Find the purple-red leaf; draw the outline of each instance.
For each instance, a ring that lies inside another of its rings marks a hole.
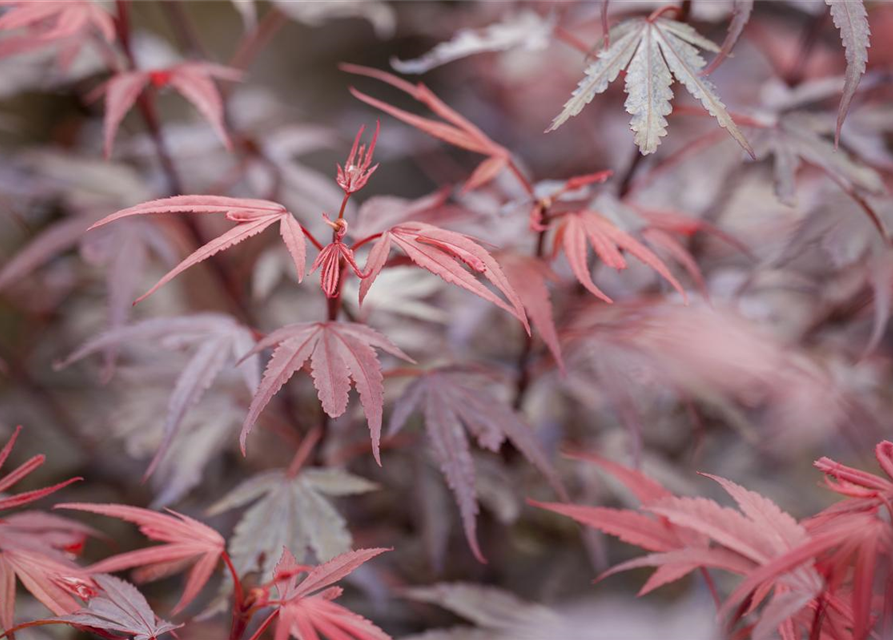
[[[352,382],[360,396],[360,401],[368,421],[374,457],[380,465],[379,445],[384,397],[382,375],[375,348],[412,362],[411,358],[384,336],[365,325],[339,322],[294,324],[278,329],[259,342],[250,353],[255,353],[275,345],[276,349],[267,365],[263,378],[245,419],[240,439],[243,453],[246,449],[246,442],[256,420],[275,394],[309,360],[312,366],[311,375],[324,411],[331,417],[336,418],[345,412]]]
[[[106,573],[135,568],[140,568],[134,578],[139,582],[153,581],[179,571],[186,566],[192,565],[182,596],[173,613],[181,611],[197,596],[212,574],[224,550],[224,539],[213,529],[189,517],[173,512],[169,515],[126,505],[74,503],[62,503],[54,508],[79,510],[122,519],[138,525],[142,533],[152,540],[166,543],[161,545],[124,553],[103,560],[89,567],[90,573]]]

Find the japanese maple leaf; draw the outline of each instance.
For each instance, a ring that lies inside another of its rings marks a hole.
[[[667,132],[667,116],[672,112],[673,80],[680,82],[752,157],[752,149],[717,95],[714,86],[700,74],[706,64],[698,52],[697,47],[710,51],[720,51],[714,43],[702,37],[690,25],[656,16],[646,19],[633,19],[617,25],[610,33],[610,46],[599,52],[597,58],[586,70],[586,75],[548,130],[555,130],[572,117],[580,113],[595,95],[605,92],[622,70],[626,69],[626,110],[632,114],[631,128],[635,135],[635,141],[642,154],[653,154]]]
[[[521,321],[529,334],[530,330],[523,304],[498,263],[489,252],[468,236],[421,222],[403,222],[381,233],[367,257],[365,277],[360,286],[360,303],[387,262],[392,245],[398,247],[417,265],[440,277],[447,282],[461,287],[492,303],[513,315]],[[480,274],[502,293],[505,299],[498,296],[480,282],[474,274]]]
[[[244,423],[240,439],[244,454],[247,438],[260,414],[273,397],[291,377],[309,361],[313,380],[323,409],[330,417],[337,418],[346,411],[351,383],[356,387],[369,427],[374,457],[380,465],[379,446],[383,407],[383,378],[375,349],[379,349],[410,362],[415,362],[387,338],[376,331],[362,324],[342,322],[300,323],[285,326],[269,334],[250,351],[249,355],[276,346],[268,363],[258,390],[252,401]]]
[[[580,523],[656,554],[675,559],[677,566],[663,567],[658,563],[653,564],[657,569],[641,589],[638,595],[643,595],[666,583],[680,578],[696,568],[692,563],[685,563],[681,554],[690,547],[696,547],[706,553],[706,539],[702,536],[678,526],[664,518],[656,518],[638,510],[588,506],[559,503],[545,503],[529,500],[531,504],[572,518]],[[594,463],[620,482],[645,506],[673,497],[672,493],[650,477],[637,470],[631,469],[595,454],[568,454],[569,456]],[[616,566],[599,576],[599,580],[624,570],[646,565],[652,556],[642,559],[635,559]]]
[[[0,549],[0,611],[0,628],[8,632],[12,630],[14,620],[15,592],[16,577],[34,597],[56,615],[62,615],[74,612],[80,608],[75,596],[82,598],[91,593],[94,587],[89,573],[65,558],[59,559],[47,556],[41,552],[12,549]]]
[[[134,298],[149,257],[153,254],[170,266],[176,263],[173,247],[161,230],[143,220],[133,220],[98,233],[85,235],[84,231],[96,220],[96,216],[77,216],[63,219],[45,228],[5,263],[0,271],[0,291],[22,286],[27,277],[66,251],[78,245],[83,258],[90,264],[104,267],[106,294],[106,330],[111,331],[123,327],[129,319]],[[105,368],[102,379],[107,380],[113,375],[118,347],[112,346],[105,350]]]
[[[54,537],[47,522],[37,527],[36,514],[25,512],[0,519],[0,607],[0,627],[7,629],[13,626],[15,580],[16,576],[37,599],[55,613],[62,614],[75,610],[78,606],[72,595],[90,586],[89,576],[70,561],[60,550],[72,542],[83,543],[83,536],[71,529],[61,531]],[[7,491],[43,464],[45,457],[38,454],[0,478],[0,510],[17,508],[45,497],[82,478],[73,478],[52,486],[7,496]],[[0,468],[8,460],[22,427],[18,427],[0,452]],[[29,518],[31,531],[27,531]]]
[[[57,515],[34,510],[27,510],[3,517],[0,523],[0,549],[30,551],[58,559],[67,559],[73,554],[79,553],[83,548],[87,538],[91,536],[100,537],[100,533],[91,527]]]
[[[91,573],[105,573],[138,568],[134,575],[137,582],[149,582],[179,572],[186,566],[193,565],[188,575],[182,597],[174,609],[175,614],[181,611],[197,596],[212,574],[221,556],[225,551],[225,540],[213,529],[189,517],[171,511],[169,515],[127,505],[76,503],[62,503],[53,508],[79,510],[118,518],[138,525],[141,532],[153,541],[159,541],[165,544],[120,554],[91,565],[87,570]]]
[[[283,206],[272,201],[251,199],[242,199],[219,196],[187,196],[177,196],[151,201],[122,210],[104,218],[89,228],[93,229],[102,227],[112,222],[133,216],[168,213],[215,213],[225,215],[227,219],[237,223],[235,227],[198,249],[167,274],[151,289],[135,301],[141,301],[188,268],[263,231],[278,222],[280,234],[291,256],[298,274],[299,281],[303,279],[306,266],[306,249],[303,229],[291,213]]]
[[[878,570],[884,566],[883,557],[887,557],[886,566],[893,557],[893,531],[890,526],[889,516],[893,499],[893,443],[884,440],[875,447],[876,460],[887,478],[844,465],[823,456],[814,463],[826,476],[826,487],[847,498],[825,509],[804,523],[813,537],[813,555],[820,558],[819,566],[827,568],[828,575],[846,575],[847,568],[851,569],[852,580],[849,596],[854,626],[854,638],[866,638],[878,616],[873,612],[875,576]],[[881,601],[888,602],[893,594],[888,581]],[[780,571],[790,570],[781,559],[777,564]]]
[[[208,515],[216,515],[251,503],[237,524],[229,544],[229,552],[238,575],[259,571],[265,580],[271,577],[277,557],[283,547],[295,550],[302,558],[308,548],[318,560],[326,561],[350,550],[352,539],[345,520],[331,502],[331,498],[365,493],[376,489],[377,485],[363,478],[335,468],[308,468],[296,474],[283,470],[275,470],[261,473],[239,484],[228,494],[209,508]]]
[[[82,480],[80,477],[72,478],[48,487],[32,490],[9,496],[5,495],[7,491],[39,467],[45,462],[45,455],[35,455],[15,469],[0,478],[0,511],[19,507],[47,496],[75,482]],[[0,470],[11,453],[22,427],[18,426],[11,437],[0,451]]]
[[[586,210],[569,213],[560,217],[554,238],[553,252],[557,252],[560,244],[575,276],[583,286],[597,297],[609,303],[614,302],[594,284],[587,259],[587,243],[591,245],[598,257],[608,266],[617,270],[625,269],[628,265],[620,250],[626,250],[650,267],[668,282],[687,300],[685,291],[663,262],[649,249],[628,233],[618,227],[607,218],[596,212]]]
[[[82,44],[95,34],[102,36],[109,43],[115,40],[115,27],[113,17],[97,3],[90,0],[0,0],[0,6],[10,7],[0,18],[0,31],[26,30],[26,34],[12,36],[0,42],[0,57],[23,53],[54,44],[61,44],[69,48],[61,60],[71,60]]]
[[[351,87],[350,92],[358,99],[436,138],[463,149],[487,156],[486,160],[479,165],[465,183],[464,190],[468,191],[485,185],[495,178],[501,171],[509,165],[510,155],[507,149],[492,140],[481,130],[447,105],[425,86],[421,83],[414,85],[386,72],[362,66],[350,64],[343,64],[339,67],[347,72],[365,76],[380,80],[406,93],[429,108],[434,114],[442,118],[444,122],[422,117],[398,108],[372,97]]]
[[[93,353],[117,346],[155,341],[163,348],[177,350],[194,347],[193,355],[176,380],[168,405],[163,439],[145,474],[145,479],[150,476],[164,457],[177,434],[187,411],[196,405],[222,372],[236,363],[255,344],[251,331],[224,314],[207,313],[180,317],[151,319],[103,333],[87,342],[56,367],[62,368]],[[259,383],[259,358],[252,356],[237,367],[250,393],[255,393]]]
[[[804,163],[820,169],[844,191],[851,197],[861,192],[880,194],[886,192],[883,180],[875,170],[854,158],[844,150],[836,149],[832,143],[822,136],[829,133],[830,124],[825,119],[803,111],[781,113],[767,122],[765,126],[752,128],[756,157],[761,160],[772,156],[775,190],[778,197],[783,203],[793,206],[796,202],[797,173]]]
[[[826,484],[828,488],[844,496],[854,499],[849,505],[862,503],[866,511],[872,511],[876,508],[889,502],[893,502],[893,442],[883,441],[875,447],[876,459],[888,478],[884,478],[878,475],[844,465],[826,457],[819,458],[815,463],[816,467],[826,475]]]
[[[841,129],[858,86],[867,66],[870,31],[868,17],[863,0],[826,0],[834,23],[840,33],[847,63],[844,86],[838,113],[835,137],[835,147],[839,142]]]
[[[115,634],[123,634],[136,640],[154,640],[184,625],[175,625],[160,619],[154,613],[143,595],[131,584],[112,576],[99,574],[93,577],[102,591],[88,600],[85,607],[73,613],[46,621],[62,623],[76,627],[109,632]]]
[[[242,79],[242,72],[237,69],[204,62],[185,62],[168,68],[146,71],[123,71],[118,73],[88,96],[92,100],[105,94],[106,106],[104,125],[104,150],[106,158],[110,157],[120,123],[147,87],[151,86],[159,89],[170,87],[179,93],[195,107],[210,124],[229,150],[231,143],[224,124],[223,102],[213,79],[237,81]]]
[[[274,637],[278,640],[287,640],[292,637],[298,640],[309,640],[324,637],[334,640],[391,640],[390,636],[368,620],[333,602],[342,593],[342,589],[333,585],[351,573],[361,565],[389,549],[365,549],[353,551],[340,555],[325,563],[311,569],[297,563],[290,551],[283,549],[282,555],[276,567],[279,608],[272,615],[278,618]],[[298,576],[305,571],[307,575],[300,581]]]
[[[559,495],[565,495],[562,484],[531,428],[508,406],[489,393],[486,381],[466,371],[442,369],[424,373],[409,385],[394,407],[388,427],[389,436],[400,431],[414,412],[421,410],[432,453],[456,498],[468,543],[475,557],[481,562],[485,562],[476,537],[476,517],[479,510],[475,485],[475,472],[466,430],[474,436],[481,447],[496,452],[507,439],[543,474]]]
[[[678,497],[666,494],[663,488],[632,470],[624,470],[617,476],[643,500],[642,510],[660,517],[656,520],[636,512],[622,511],[614,513],[607,509],[558,504],[540,505],[651,551],[649,555],[619,564],[602,575],[600,579],[617,572],[647,566],[658,568],[641,590],[640,595],[682,577],[697,568],[716,568],[747,576],[775,562],[793,549],[810,542],[810,536],[805,528],[771,501],[724,478],[708,476],[720,484],[738,505],[740,512],[704,498]],[[752,604],[753,609],[775,588],[774,598],[764,608],[754,637],[762,638],[796,615],[820,593],[823,584],[814,568],[805,567],[785,576],[784,581],[771,580],[760,582],[761,591]],[[595,458],[606,469],[612,464]]]

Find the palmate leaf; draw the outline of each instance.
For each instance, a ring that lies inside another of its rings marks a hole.
[[[625,107],[632,116],[631,128],[635,133],[636,144],[643,154],[654,153],[666,131],[667,122],[665,116],[672,112],[672,84],[674,79],[682,84],[751,156],[754,152],[718,97],[712,84],[700,75],[706,63],[697,51],[697,47],[710,51],[719,51],[714,43],[702,37],[687,24],[660,18],[655,20],[635,19],[619,24],[611,33],[611,46],[599,53],[597,59],[586,69],[586,77],[578,86],[560,114],[556,117],[548,130],[554,130],[579,113],[596,95],[604,92],[623,70],[627,69],[626,88],[628,96]]]
[[[614,224],[604,216],[593,211],[580,211],[567,214],[560,219],[554,238],[554,252],[561,246],[575,276],[584,287],[599,299],[609,303],[614,301],[594,284],[590,270],[587,245],[591,245],[599,259],[614,270],[623,270],[628,266],[621,250],[629,252],[657,273],[679,292],[683,299],[687,301],[687,296],[681,285],[658,256],[628,233]]]
[[[796,177],[802,163],[806,163],[822,170],[848,193],[858,191],[879,194],[885,191],[883,180],[877,171],[852,157],[845,151],[836,148],[823,136],[825,124],[823,120],[801,111],[782,115],[773,126],[762,129],[754,129],[754,142],[757,159],[773,156],[775,190],[778,197],[783,203],[793,206],[796,202]]]
[[[509,165],[511,156],[507,149],[492,140],[480,129],[437,97],[431,90],[421,83],[414,85],[388,73],[367,67],[343,63],[340,68],[347,72],[378,79],[406,93],[426,106],[443,121],[434,120],[416,115],[372,97],[351,87],[350,91],[355,97],[369,105],[383,111],[431,136],[468,151],[488,156],[475,170],[466,182],[463,190],[467,191],[481,187],[493,180],[500,171]]]
[[[762,589],[750,606],[756,608],[774,588],[773,598],[763,609],[758,627],[761,638],[767,638],[781,626],[794,624],[793,619],[822,591],[823,583],[815,569],[809,566],[798,568],[805,560],[771,576],[767,570],[796,550],[814,543],[807,529],[769,499],[720,477],[708,476],[719,483],[736,502],[740,511],[725,507],[709,499],[672,496],[650,478],[595,456],[583,456],[601,465],[644,499],[641,512],[563,504],[533,504],[571,517],[580,522],[653,552],[647,555],[617,565],[601,575],[599,579],[634,568],[655,567],[655,571],[641,590],[640,595],[681,578],[697,568],[717,568],[745,576],[745,582]],[[743,593],[740,588],[736,592],[737,602]],[[758,581],[751,579],[755,576],[769,576]]]
[[[276,574],[281,577],[275,583],[282,603],[274,615],[278,617],[275,640],[288,640],[291,636],[298,640],[305,640],[326,637],[336,640],[391,640],[390,636],[366,619],[333,602],[341,593],[341,588],[332,586],[368,561],[389,549],[378,548],[352,551],[342,554],[308,571],[306,567],[299,565],[288,549],[283,549],[282,555],[276,567]],[[308,572],[302,581],[298,576],[302,572]]]
[[[230,149],[231,143],[224,124],[223,102],[214,82],[214,78],[238,82],[242,77],[242,72],[237,69],[201,62],[187,62],[164,69],[149,71],[125,71],[117,73],[111,80],[97,88],[89,97],[95,99],[104,94],[106,98],[106,110],[104,122],[104,151],[106,158],[110,157],[118,129],[125,116],[148,86],[164,87],[169,86],[179,93],[194,106],[211,125],[226,147]]]
[[[386,264],[392,246],[398,247],[417,265],[440,277],[445,281],[463,288],[494,304],[519,319],[529,334],[530,330],[523,304],[499,264],[489,252],[468,236],[420,222],[403,222],[382,233],[370,252],[365,265],[367,275],[360,285],[360,303]],[[503,294],[505,300],[495,294],[476,278],[476,274],[480,274]]]
[[[506,439],[510,441],[546,478],[560,496],[565,496],[564,487],[529,426],[509,407],[488,392],[486,382],[468,372],[444,369],[427,372],[410,384],[395,405],[388,428],[389,435],[399,432],[414,412],[421,411],[432,452],[456,498],[468,542],[475,557],[481,562],[485,562],[476,537],[476,518],[479,508],[474,482],[475,472],[466,429],[476,438],[480,446],[491,451],[497,451]]]
[[[193,354],[177,378],[168,403],[163,439],[145,474],[148,478],[164,458],[179,431],[185,415],[197,404],[222,372],[228,367],[232,367],[255,344],[250,330],[233,321],[231,317],[222,314],[206,313],[189,316],[151,319],[104,333],[90,340],[57,366],[61,368],[96,352],[142,342],[154,341],[164,348],[179,350],[188,347],[194,348]],[[249,392],[253,394],[259,385],[259,357],[252,356],[239,365],[238,369]]]
[[[85,231],[94,220],[87,216],[77,216],[56,222],[40,232],[0,268],[0,291],[20,286],[33,272],[49,263],[63,253],[80,244],[81,254],[88,263],[105,267],[105,278],[107,301],[106,329],[110,331],[123,327],[130,316],[133,298],[140,283],[149,256],[152,252],[165,263],[172,264],[175,256],[170,242],[160,230],[142,221],[131,221],[101,233],[84,235]],[[109,379],[113,373],[117,347],[109,347],[105,353],[104,379]]]
[[[480,29],[463,29],[457,32],[451,40],[439,44],[421,57],[410,60],[400,60],[395,57],[391,59],[391,65],[396,71],[406,74],[420,74],[453,61],[483,52],[495,52],[516,49],[527,51],[539,51],[549,46],[556,22],[553,16],[544,18],[534,11],[523,10],[508,16],[502,21]]]
[[[90,599],[84,609],[52,620],[76,626],[124,634],[136,640],[154,640],[182,626],[173,624],[159,619],[152,610],[145,598],[133,585],[112,576],[99,574],[93,578],[101,589],[102,593]]]
[[[243,454],[246,450],[247,438],[260,414],[273,397],[290,378],[309,361],[311,365],[311,375],[324,412],[332,418],[338,417],[346,411],[351,384],[357,389],[369,427],[374,458],[380,464],[379,446],[384,397],[382,373],[375,349],[379,349],[410,362],[415,362],[387,338],[376,331],[364,325],[344,322],[302,323],[285,326],[273,332],[260,341],[248,355],[276,346],[245,419],[240,439]]]
[[[7,491],[21,481],[45,462],[45,456],[37,454],[15,469],[0,478],[0,511],[19,507],[47,496],[74,482],[82,480],[82,478],[72,478],[52,486],[32,490],[13,495],[6,495]],[[22,428],[20,425],[0,451],[0,469],[10,455]]]
[[[227,219],[237,223],[232,229],[198,249],[167,274],[153,287],[135,302],[141,301],[185,270],[263,231],[278,222],[280,234],[296,268],[299,281],[303,280],[306,267],[306,248],[303,229],[291,213],[282,205],[272,201],[207,195],[186,195],[154,200],[119,211],[95,223],[89,229],[95,229],[124,218],[135,216],[171,213],[201,213],[224,214]]]
[[[40,552],[11,548],[0,550],[0,595],[7,591],[11,596],[0,599],[0,629],[9,630],[13,626],[15,599],[15,579],[17,578],[29,593],[56,615],[66,615],[81,608],[75,597],[89,592],[94,586],[88,572],[82,569],[66,558],[59,559],[50,557]]]
[[[281,470],[265,472],[246,480],[209,508],[208,515],[216,515],[249,504],[254,503],[244,514],[236,526],[228,550],[239,575],[259,571],[263,580],[271,579],[278,552],[284,547],[292,549],[303,559],[308,548],[317,560],[326,561],[350,550],[352,541],[346,522],[330,502],[332,497],[360,494],[377,489],[377,485],[360,477],[336,468],[318,469],[312,467],[293,477]]]
[[[89,512],[117,518],[139,525],[141,532],[150,539],[164,544],[115,555],[92,565],[87,569],[92,573],[105,573],[137,568],[134,578],[139,582],[147,582],[165,577],[192,565],[180,600],[174,609],[174,613],[180,612],[196,597],[212,575],[224,551],[225,541],[215,530],[187,516],[170,511],[170,515],[127,505],[75,503],[63,503],[53,507]]]

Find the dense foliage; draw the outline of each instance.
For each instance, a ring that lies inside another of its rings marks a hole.
[[[881,640],[893,637],[893,440],[890,431],[893,181],[893,5],[869,0],[725,0],[558,2],[213,1],[0,0],[0,205],[3,211],[0,497],[0,636],[23,640],[66,637],[276,640],[686,639]]]

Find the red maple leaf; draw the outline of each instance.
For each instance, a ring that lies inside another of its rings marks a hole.
[[[248,355],[276,346],[245,420],[240,439],[244,454],[247,438],[260,414],[272,398],[291,377],[309,361],[312,367],[311,375],[324,411],[334,419],[346,411],[351,383],[356,387],[369,425],[374,457],[380,465],[379,443],[383,409],[383,378],[375,347],[411,362],[415,362],[387,338],[365,325],[343,322],[302,323],[285,326],[273,332],[260,341]]]
[[[120,554],[98,562],[87,569],[90,573],[108,573],[137,567],[134,577],[137,582],[148,582],[179,572],[186,566],[193,565],[188,576],[182,597],[174,609],[174,613],[181,611],[197,596],[212,574],[225,548],[225,541],[215,530],[191,518],[171,511],[170,515],[126,505],[75,503],[62,503],[54,508],[79,510],[118,518],[139,525],[140,531],[150,539],[165,544]]]
[[[395,117],[400,120],[434,137],[466,150],[488,156],[486,160],[478,166],[463,186],[465,191],[483,186],[492,180],[500,171],[508,166],[510,161],[510,153],[502,146],[490,139],[485,133],[438,98],[430,89],[420,83],[414,85],[386,72],[358,65],[343,64],[339,67],[347,72],[380,80],[406,93],[426,106],[446,122],[442,122],[418,116],[383,102],[351,87],[350,92],[358,99]]]
[[[216,254],[260,233],[275,223],[279,223],[280,234],[294,262],[299,281],[303,279],[306,266],[306,249],[303,229],[296,219],[283,205],[267,200],[247,199],[202,195],[187,195],[154,200],[119,211],[106,217],[92,225],[90,229],[98,228],[115,221],[132,216],[171,213],[201,213],[224,214],[227,219],[237,223],[232,229],[198,249],[167,274],[154,287],[134,302],[139,302],[184,271]]]
[[[224,124],[223,101],[213,79],[240,81],[243,75],[241,70],[205,62],[186,62],[162,69],[144,71],[140,70],[119,72],[89,95],[87,100],[94,100],[105,94],[106,100],[106,110],[104,122],[104,151],[106,158],[110,157],[119,126],[124,117],[147,87],[163,88],[171,87],[192,104],[212,126],[227,148],[232,146]]]

